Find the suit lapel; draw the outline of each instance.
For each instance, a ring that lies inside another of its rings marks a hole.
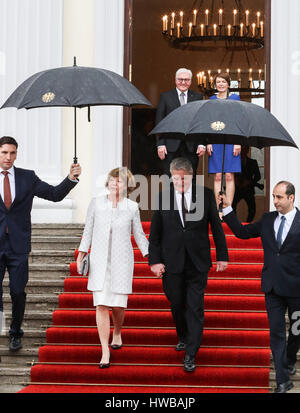
[[[179,107],[181,106],[180,103],[178,94],[176,88],[172,90],[173,94],[173,99],[175,103],[176,101],[176,106]]]
[[[298,209],[293,220],[292,224],[288,233],[283,243],[282,244],[280,249],[282,249],[285,245],[285,244],[289,242],[289,239],[294,235],[292,234],[300,233],[300,213]]]

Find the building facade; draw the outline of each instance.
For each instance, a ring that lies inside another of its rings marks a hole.
[[[1,24],[0,49],[0,97],[2,104],[18,85],[34,73],[56,67],[72,65],[74,55],[79,66],[93,66],[111,70],[123,75],[124,71],[124,0],[0,0],[0,20]],[[47,222],[79,223],[84,222],[87,209],[90,198],[103,190],[104,177],[110,169],[122,165],[123,119],[123,111],[122,107],[100,107],[91,108],[91,123],[87,119],[87,109],[78,110],[77,125],[78,160],[82,167],[82,173],[79,184],[62,203],[55,204],[38,199],[34,201],[32,216],[33,222]],[[17,166],[35,170],[40,178],[54,184],[58,183],[67,175],[73,156],[74,122],[72,108],[48,108],[28,110],[9,108],[0,110],[0,135],[10,135],[15,137],[19,143]],[[300,5],[298,0],[271,0],[271,84],[270,103],[271,111],[289,131],[296,143],[300,146],[299,100],[300,96],[300,29],[298,23],[300,15]],[[287,179],[296,185],[296,205],[300,188],[299,166],[300,156],[299,151],[292,148],[278,147],[270,149],[270,205],[272,205],[272,188],[278,180]]]

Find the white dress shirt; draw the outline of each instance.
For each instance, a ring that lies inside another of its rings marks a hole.
[[[286,220],[283,228],[282,239],[282,243],[283,243],[289,231],[296,214],[297,211],[295,207],[291,211],[284,215]],[[279,211],[277,216],[274,222],[274,232],[275,240],[277,237],[277,233],[281,222],[281,218],[283,215]],[[231,206],[229,206],[223,209],[223,215],[225,216],[231,212],[233,210]]]
[[[7,170],[10,184],[11,196],[12,202],[14,201],[15,197],[15,173],[13,165],[11,168]],[[2,175],[2,171],[4,171],[1,167],[0,169],[0,194],[2,198],[2,199],[4,203],[4,179],[5,177],[3,173]]]
[[[175,192],[176,196],[176,200],[178,209],[182,223],[183,227],[184,225],[182,210],[182,193],[176,190]],[[184,191],[185,203],[188,211],[190,210],[192,193],[192,188],[190,185],[190,187],[185,193]]]

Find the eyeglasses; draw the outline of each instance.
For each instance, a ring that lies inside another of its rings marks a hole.
[[[186,83],[192,82],[191,81],[191,79],[187,78],[177,78],[176,80],[181,83],[185,82]]]

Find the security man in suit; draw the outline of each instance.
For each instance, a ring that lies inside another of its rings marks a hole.
[[[159,197],[159,202],[152,216],[149,240],[149,264],[153,273],[159,278],[163,277],[163,289],[171,305],[171,310],[178,337],[178,343],[175,347],[176,351],[185,350],[184,365],[184,371],[192,372],[196,369],[195,358],[201,344],[204,320],[204,294],[207,283],[208,272],[212,265],[209,236],[209,226],[211,230],[216,248],[217,271],[223,271],[227,268],[228,254],[225,236],[217,210],[214,194],[210,189],[192,184],[193,171],[191,163],[186,158],[176,158],[171,162],[172,185],[163,191]]]
[[[246,222],[252,222],[255,216],[256,212],[255,191],[255,187],[261,189],[265,188],[263,184],[258,183],[261,178],[261,176],[257,161],[256,159],[251,159],[248,155],[250,148],[247,146],[242,146],[241,153],[241,163],[242,169],[240,174],[235,174],[235,192],[232,207],[236,213],[237,205],[243,198],[247,204],[248,210],[248,214]]]
[[[203,99],[202,94],[189,90],[192,80],[192,73],[189,69],[181,68],[177,70],[175,77],[175,88],[161,94],[156,113],[156,125],[173,110],[187,103]],[[179,157],[185,157],[192,163],[194,175],[196,174],[199,157],[205,154],[205,146],[189,141],[185,141],[178,139],[165,138],[157,136],[157,150],[158,156],[164,163],[164,173],[170,176],[170,164],[173,159]]]
[[[10,351],[18,351],[22,346],[21,338],[23,334],[21,327],[24,315],[26,298],[25,288],[28,280],[28,256],[31,250],[31,211],[34,196],[56,202],[61,201],[78,182],[77,178],[81,172],[80,164],[72,164],[69,175],[58,186],[52,186],[40,180],[34,171],[15,167],[14,163],[17,157],[18,142],[12,137],[5,136],[0,139],[0,260],[0,311],[3,312],[2,285],[6,269],[8,270],[10,291],[12,303],[12,318],[9,333],[10,338],[9,347]]]
[[[300,211],[294,206],[295,194],[294,185],[287,181],[281,181],[273,188],[273,201],[276,211],[265,213],[259,221],[246,225],[242,225],[228,203],[225,195],[218,196],[223,202],[223,218],[237,237],[245,239],[261,237],[264,251],[264,265],[262,270],[261,287],[264,294],[270,329],[270,343],[275,367],[277,387],[275,393],[285,393],[293,387],[293,383],[289,377],[297,372],[295,366],[300,342],[300,276],[299,272],[300,264]],[[286,330],[285,315],[287,309],[290,325],[288,339],[286,343]]]

